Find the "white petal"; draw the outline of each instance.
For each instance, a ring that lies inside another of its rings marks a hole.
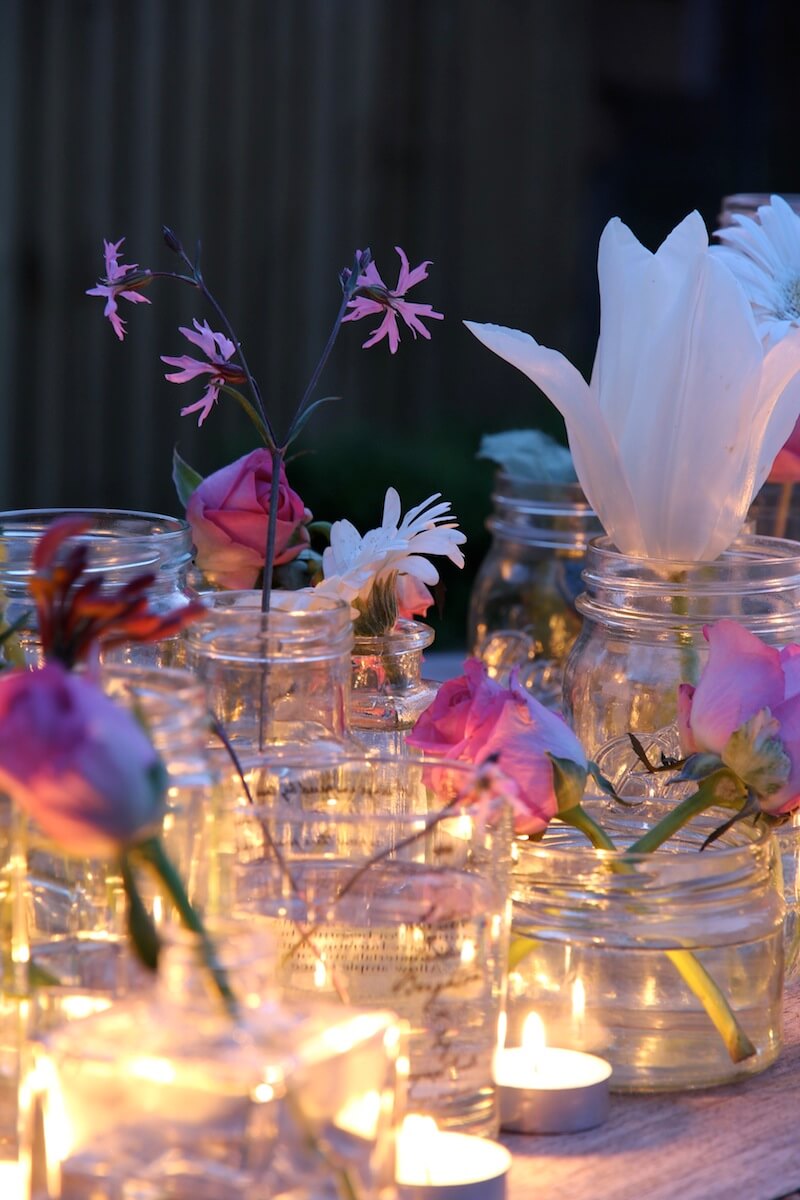
[[[383,529],[396,529],[399,523],[401,514],[401,504],[399,495],[397,491],[393,486],[387,489],[384,505],[382,524]]]

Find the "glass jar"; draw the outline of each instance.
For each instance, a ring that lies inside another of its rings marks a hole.
[[[496,474],[492,514],[486,522],[493,541],[476,577],[471,597],[467,640],[473,654],[486,662],[490,675],[505,683],[512,668],[520,668],[520,680],[542,701],[556,708],[560,704],[563,663],[580,629],[580,619],[574,608],[588,541],[603,532],[578,483],[541,483],[513,477],[501,471]]]
[[[518,859],[512,874],[513,928],[523,948],[509,979],[509,1024],[515,1031],[531,1008],[541,1015],[551,1043],[596,1052],[613,1064],[612,1086],[618,1090],[649,1091],[708,1087],[765,1069],[779,1054],[782,1022],[783,901],[776,883],[776,845],[768,829],[738,826],[701,854],[700,844],[719,823],[709,814],[692,822],[655,853],[630,855],[624,849],[652,823],[637,812],[607,818],[608,805],[597,816],[620,850],[593,850],[576,830],[556,825],[540,843],[518,842]],[[717,986],[754,1052],[734,1061],[701,999]],[[697,964],[706,975],[702,988],[696,987]]]
[[[4,628],[25,617],[20,633],[3,643],[2,654],[15,665],[37,665],[40,660],[40,649],[34,608],[29,591],[33,550],[40,537],[53,521],[62,517],[83,517],[90,523],[90,528],[76,540],[86,543],[90,551],[87,577],[104,573],[110,586],[120,587],[137,575],[153,571],[156,579],[149,592],[151,608],[158,613],[166,613],[188,603],[196,595],[187,583],[187,572],[191,562],[192,544],[189,526],[184,520],[155,514],[118,510],[72,509],[6,511],[0,514],[0,617]],[[179,656],[182,644],[178,636],[155,643],[116,646],[107,653],[113,660],[156,666],[180,665]]]
[[[355,636],[352,654],[352,687],[350,717],[351,730],[364,746],[380,753],[406,755],[414,753],[405,743],[405,734],[411,730],[420,714],[433,702],[440,685],[422,678],[422,653],[434,640],[434,631],[424,623],[400,619],[389,633],[381,636]]]
[[[625,733],[656,730],[675,720],[678,684],[695,683],[708,651],[702,627],[723,618],[733,618],[772,645],[781,645],[800,640],[800,546],[788,540],[744,535],[714,562],[678,563],[626,556],[614,549],[607,537],[591,542],[583,575],[586,590],[576,603],[584,624],[565,666],[563,701],[565,713],[590,758],[610,740]]]
[[[0,967],[0,1116],[14,1125],[19,1064],[33,990],[43,987],[65,994],[75,988],[109,997],[142,985],[142,972],[127,950],[126,901],[118,864],[112,860],[69,857],[6,797],[0,797],[0,944],[4,949]],[[209,717],[203,689],[189,673],[175,669],[151,669],[121,664],[105,664],[99,681],[108,695],[140,716],[168,774],[163,833],[165,845],[194,899],[198,896],[215,912],[213,886],[198,848],[210,812],[214,781],[207,751]],[[142,876],[142,895],[159,924],[168,916],[162,895]],[[0,1127],[0,1139],[10,1132]]]
[[[677,803],[696,789],[696,783],[675,783],[674,772],[662,771],[653,774],[647,771],[634,751],[629,738],[625,736],[613,740],[598,752],[596,762],[601,772],[612,784],[617,794],[628,800],[655,801],[662,806]],[[785,903],[784,934],[784,980],[788,981],[800,975],[800,812],[796,812],[780,823],[771,825],[778,849],[776,885],[783,895]],[[682,755],[677,727],[673,724],[652,734],[640,734],[639,740],[650,762],[656,765],[667,759],[678,760]],[[711,809],[719,826],[730,817],[730,810]]]
[[[269,917],[279,944],[278,981],[291,1004],[313,994],[366,1007],[391,1008],[409,1023],[409,1109],[435,1118],[439,1126],[485,1134],[497,1131],[497,1109],[492,1067],[507,970],[507,896],[510,855],[510,819],[504,811],[490,827],[473,807],[475,772],[468,766],[427,760],[363,756],[349,761],[280,763],[260,771],[251,791],[257,802],[234,798],[220,822],[221,877],[227,880],[229,906]]]
[[[349,735],[351,655],[353,636],[349,607],[343,602],[302,592],[273,591],[269,614],[262,614],[260,591],[230,591],[201,594],[208,613],[184,631],[187,664],[205,686],[210,707],[239,755],[247,760],[312,750],[323,755],[352,753],[361,748]]]
[[[397,1103],[397,1064],[402,1036],[392,1013],[333,1010],[319,1005],[288,1009],[259,997],[260,952],[242,966],[235,938],[218,941],[218,955],[242,1001],[237,1021],[221,1010],[205,986],[197,944],[186,935],[165,949],[157,988],[153,994],[113,1005],[105,1011],[48,1033],[35,1047],[26,1090],[26,1140],[41,1171],[47,1200],[82,1200],[86,1197],[168,1197],[172,1200],[249,1200],[256,1196],[291,1196],[293,1200],[337,1200],[344,1195],[386,1200],[394,1195],[392,1135]],[[37,1145],[36,1125],[41,1112],[42,1143]]]

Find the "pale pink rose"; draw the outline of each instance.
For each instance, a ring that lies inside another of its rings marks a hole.
[[[396,584],[397,610],[399,618],[412,619],[416,616],[424,616],[433,603],[433,597],[427,586],[413,574],[398,574]]]
[[[493,760],[511,785],[510,793],[515,805],[515,826],[518,832],[541,833],[559,810],[550,755],[556,758],[569,760],[585,773],[587,761],[581,745],[562,718],[546,709],[513,679],[507,688],[489,678],[484,664],[474,658],[466,661],[464,675],[443,685],[433,703],[423,712],[406,740],[411,745],[427,753],[479,765]]]
[[[768,477],[768,482],[779,483],[794,483],[800,481],[800,418],[798,418],[792,432],[784,445],[776,457]]]
[[[264,565],[272,479],[272,459],[269,450],[258,449],[205,478],[190,498],[186,513],[195,544],[197,565],[212,583],[224,588],[237,590],[253,588]],[[310,542],[306,524],[312,517],[298,494],[291,489],[282,464],[278,497],[278,511],[274,562],[276,566],[291,561]]]
[[[790,777],[779,786],[757,797],[763,810],[775,815],[788,812],[800,805],[800,646],[792,645],[779,650],[766,644],[734,620],[722,620],[703,630],[709,645],[709,656],[697,686],[680,685],[678,701],[678,724],[682,748],[686,754],[709,752],[719,755],[725,763],[730,756],[730,739],[748,723],[754,721],[754,750],[762,753],[768,741],[776,739],[791,764]]]
[[[34,671],[8,671],[0,674],[0,789],[34,819],[37,825],[69,854],[105,858],[160,827],[164,776],[155,750],[135,718],[112,701],[91,680],[70,673],[58,663],[52,663]]]

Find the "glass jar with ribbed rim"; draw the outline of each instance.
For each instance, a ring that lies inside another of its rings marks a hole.
[[[723,618],[734,619],[772,645],[800,641],[800,546],[792,541],[744,534],[714,562],[672,562],[622,555],[606,537],[594,540],[589,547],[583,576],[585,592],[575,601],[584,623],[564,669],[563,709],[590,758],[609,741],[628,732],[657,730],[675,720],[678,684],[695,683],[708,652],[702,628]]]
[[[242,759],[265,755],[272,758],[304,748],[324,754],[358,752],[361,746],[350,736],[349,721],[353,632],[348,604],[302,591],[272,591],[269,613],[263,614],[259,591],[229,591],[200,594],[208,612],[184,631],[187,664],[205,686],[211,710]]]
[[[352,732],[365,747],[380,753],[404,755],[415,753],[406,745],[405,736],[413,727],[418,717],[434,701],[439,685],[422,677],[423,651],[434,641],[434,631],[422,622],[400,619],[391,631],[383,635],[355,637],[352,653],[352,686],[350,720]]]
[[[393,1195],[393,1134],[399,1111],[398,1059],[402,1052],[402,1032],[393,1013],[339,1009],[308,1002],[284,1007],[274,997],[264,969],[273,959],[252,916],[244,926],[246,938],[212,927],[217,958],[239,1003],[236,1014],[228,1013],[209,989],[200,941],[177,929],[164,947],[157,986],[147,994],[119,1002],[76,1023],[45,1032],[33,1045],[24,1094],[24,1147],[39,1169],[42,1200],[103,1196],[169,1197],[173,1200],[252,1200],[257,1196],[290,1196],[296,1200],[339,1200],[343,1196],[389,1200]]]
[[[505,683],[512,668],[519,668],[521,681],[542,701],[556,707],[560,702],[563,664],[581,626],[573,604],[580,589],[580,575],[588,542],[603,531],[579,484],[532,481],[497,472],[492,496],[493,510],[486,523],[493,537],[489,551],[481,565],[471,593],[467,641],[472,653],[486,662],[490,675]]]
[[[105,574],[109,586],[121,587],[137,575],[152,571],[155,579],[148,593],[152,610],[162,615],[186,604],[197,595],[186,580],[192,557],[191,533],[187,521],[169,516],[125,510],[77,509],[0,511],[0,615],[3,629],[24,617],[20,632],[3,644],[2,654],[15,665],[37,665],[41,654],[33,604],[29,591],[34,547],[43,533],[60,517],[83,517],[90,527],[74,540],[83,542],[90,552],[85,579],[90,580],[94,574]],[[106,657],[118,661],[157,666],[179,666],[182,641],[176,636],[155,643],[120,645],[107,652]]]
[[[518,841],[512,877],[514,966],[509,976],[509,1029],[513,1039],[530,1009],[540,1014],[549,1043],[594,1052],[612,1062],[612,1087],[625,1091],[678,1090],[714,1086],[763,1070],[776,1059],[781,1046],[783,962],[783,900],[778,883],[776,842],[767,828],[738,825],[700,854],[704,839],[721,823],[712,812],[692,821],[654,853],[630,853],[626,848],[652,824],[658,813],[636,809],[626,813],[591,799],[586,805],[613,840],[617,850],[596,850],[573,828],[555,824],[540,843]]]

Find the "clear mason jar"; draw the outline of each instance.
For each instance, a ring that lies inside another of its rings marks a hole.
[[[115,996],[144,985],[144,975],[127,948],[126,901],[118,863],[108,860],[68,856],[6,797],[0,797],[0,944],[5,949],[0,964],[0,1122],[6,1119],[11,1128],[0,1127],[0,1141],[12,1137],[16,1111],[17,1084],[33,991],[46,987],[55,1007],[77,987],[84,995]],[[152,669],[121,664],[105,664],[99,682],[113,699],[140,716],[167,772],[166,809],[163,824],[163,840],[192,896],[199,895],[214,912],[213,879],[208,877],[205,859],[199,852],[215,785],[207,749],[209,717],[204,691],[191,674],[177,669]],[[153,916],[161,923],[169,914],[162,897],[142,876],[143,896]]]
[[[397,1063],[403,1040],[395,1016],[386,1012],[337,1011],[307,1004],[291,1010],[262,995],[264,965],[272,957],[248,921],[250,952],[243,963],[239,937],[217,939],[217,954],[241,1000],[237,1020],[232,1019],[209,992],[197,940],[180,933],[164,950],[157,988],[150,994],[117,1004],[80,1022],[53,1030],[35,1044],[25,1093],[26,1143],[43,1180],[42,1200],[84,1200],[87,1196],[169,1197],[173,1200],[249,1200],[256,1196],[290,1196],[295,1200],[337,1200],[344,1195],[386,1200],[393,1196],[393,1131],[397,1108]],[[42,1136],[37,1143],[36,1128],[41,1117]]]
[[[595,850],[571,827],[554,826],[540,843],[517,842],[518,859],[512,873],[513,929],[518,960],[509,977],[509,1022],[513,1032],[532,1008],[543,1018],[549,1043],[600,1053],[613,1064],[612,1087],[628,1092],[708,1088],[762,1070],[776,1059],[781,1045],[783,960],[783,902],[777,882],[775,840],[767,829],[738,826],[701,854],[699,846],[719,821],[709,814],[692,822],[655,853],[631,855],[624,849],[653,822],[638,812],[608,817],[608,805],[595,814],[620,848],[614,851]],[[703,1002],[717,987],[750,1045],[735,1062]]]
[[[598,752],[596,759],[599,769],[612,784],[618,795],[630,800],[655,801],[662,806],[677,803],[696,789],[696,784],[674,782],[674,772],[662,771],[655,773],[648,772],[634,751],[629,738],[624,736],[612,740]],[[782,891],[785,903],[784,932],[784,978],[786,982],[800,976],[800,812],[796,812],[772,827],[778,849],[776,886]],[[657,765],[665,759],[679,760],[682,755],[677,727],[673,724],[651,734],[640,733],[639,740],[651,763]],[[730,818],[730,810],[710,810],[719,825]]]
[[[280,762],[259,772],[250,790],[257,803],[235,796],[219,819],[216,846],[229,907],[269,917],[279,945],[277,979],[289,1004],[312,995],[371,1008],[390,1008],[409,1023],[409,1110],[433,1116],[441,1127],[486,1134],[496,1132],[498,1117],[492,1063],[504,998],[508,948],[507,903],[511,829],[507,812],[490,825],[475,807],[474,771],[464,764],[364,755],[356,760]]]
[[[423,652],[434,640],[434,631],[422,622],[400,619],[389,633],[381,636],[355,636],[352,654],[352,687],[350,717],[351,730],[364,746],[380,753],[407,755],[414,753],[405,743],[405,736],[413,727],[418,717],[434,701],[439,685],[422,678]]]
[[[607,537],[591,542],[583,575],[585,591],[575,602],[584,622],[564,669],[563,710],[590,758],[611,739],[631,731],[653,732],[675,720],[678,684],[695,683],[708,651],[702,627],[723,618],[733,618],[770,644],[781,645],[800,640],[800,546],[787,540],[745,534],[714,562],[681,563],[626,556],[614,549]]]
[[[505,683],[512,668],[519,667],[521,681],[542,701],[556,707],[560,702],[562,670],[567,655],[579,631],[581,621],[573,606],[580,587],[580,577],[589,540],[603,532],[578,483],[542,483],[514,477],[501,471],[496,473],[492,513],[486,524],[492,535],[491,547],[478,572],[471,595],[467,641],[473,654],[486,662],[491,675]]]
[[[2,654],[15,665],[38,665],[41,656],[34,608],[29,591],[33,550],[40,537],[54,520],[63,517],[83,517],[90,523],[90,528],[77,539],[89,547],[88,577],[103,573],[114,588],[124,586],[131,578],[146,572],[154,572],[155,580],[149,592],[151,608],[158,613],[166,613],[188,603],[196,595],[187,582],[187,571],[191,564],[192,544],[189,526],[184,520],[150,513],[116,510],[73,509],[7,511],[0,513],[0,616],[3,628],[26,616],[20,633],[3,644]],[[156,666],[178,665],[182,644],[178,636],[155,643],[115,646],[108,654],[113,660]]]
[[[208,612],[184,631],[187,664],[206,688],[211,711],[242,758],[273,758],[310,749],[323,755],[355,753],[361,748],[349,733],[351,675],[352,623],[348,604],[300,592],[272,591],[270,613],[261,612],[261,592],[255,591],[201,593]]]

